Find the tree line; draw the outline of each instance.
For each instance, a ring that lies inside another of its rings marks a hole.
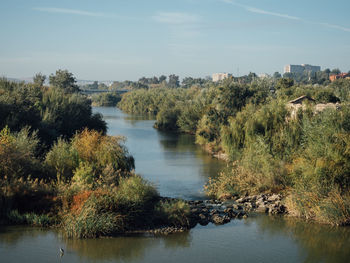
[[[62,228],[65,235],[69,237],[86,238],[115,235],[134,230],[163,226],[173,226],[190,227],[188,219],[189,207],[185,202],[178,200],[163,202],[155,187],[134,173],[134,160],[125,146],[123,137],[106,135],[107,126],[101,115],[92,113],[91,102],[85,95],[80,94],[74,76],[66,70],[59,70],[49,77],[50,86],[45,86],[45,76],[37,73],[32,84],[10,82],[5,79],[0,79],[0,224],[23,224],[39,226],[53,226]]]
[[[197,143],[213,153],[223,152],[230,161],[231,166],[220,174],[218,178],[210,180],[206,187],[206,192],[216,198],[262,192],[279,192],[286,196],[290,212],[299,216],[337,225],[348,224],[350,217],[350,199],[349,195],[350,185],[350,157],[349,153],[350,141],[350,80],[340,80],[322,85],[304,84],[296,82],[292,78],[264,79],[256,79],[250,82],[244,82],[234,78],[230,78],[204,88],[194,87],[187,89],[147,89],[137,90],[124,94],[118,106],[126,112],[154,114],[156,119],[155,128],[173,130],[194,134]],[[295,118],[291,118],[291,111],[286,106],[288,102],[303,95],[313,98],[313,102],[307,102],[297,113]],[[340,105],[316,112],[315,104],[336,103]]]

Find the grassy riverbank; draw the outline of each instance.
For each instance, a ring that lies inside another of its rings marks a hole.
[[[229,167],[205,186],[208,195],[214,198],[227,198],[263,193],[282,193],[290,214],[324,223],[336,225],[348,225],[350,216],[350,147],[350,132],[349,81],[340,81],[324,87],[294,85],[290,79],[280,79],[275,85],[275,92],[270,91],[270,83],[265,81],[242,84],[230,79],[208,88],[138,90],[124,95],[120,105],[124,110],[157,113],[157,122],[155,126],[159,129],[174,130],[195,134],[197,143],[213,152],[223,152],[229,159]],[[127,232],[166,226],[189,228],[195,223],[189,204],[180,200],[164,201],[152,185],[133,172],[134,162],[124,145],[122,137],[105,136],[106,126],[100,115],[92,115],[90,101],[76,93],[74,83],[67,87],[53,86],[47,87],[12,83],[2,79],[0,83],[0,106],[5,114],[1,115],[0,150],[0,219],[2,223],[61,227],[67,236],[83,238],[114,235]],[[295,109],[287,101],[306,93],[299,108]],[[321,110],[316,110],[319,103],[332,103]],[[216,219],[228,220],[218,215]]]
[[[102,236],[109,236],[140,229],[147,229],[163,226],[190,227],[187,218],[189,211],[188,205],[178,200],[163,202],[154,186],[132,172],[134,165],[133,159],[122,144],[122,138],[106,136],[94,131],[85,130],[75,135],[70,141],[60,140],[54,144],[41,163],[34,155],[32,151],[38,146],[35,137],[31,137],[27,134],[12,133],[6,128],[0,132],[0,156],[3,161],[7,152],[11,151],[13,155],[7,155],[7,166],[2,162],[2,178],[0,188],[1,219],[3,223],[12,224],[26,224],[40,226],[60,226],[68,237],[88,238]],[[31,170],[34,165],[39,170],[47,172],[48,177],[32,179],[24,176],[19,173],[26,168],[28,174],[36,171]],[[25,156],[26,162],[18,162],[15,158],[20,155]]]
[[[136,90],[124,95],[119,105],[122,110],[129,112],[156,114],[156,128],[175,130],[195,134],[197,143],[212,153],[219,153],[228,159],[229,167],[216,178],[211,179],[205,187],[208,195],[214,198],[227,198],[262,193],[281,193],[285,198],[290,214],[319,222],[336,225],[348,225],[350,221],[350,204],[349,200],[350,180],[350,123],[350,80],[341,80],[323,85],[314,85],[296,84],[290,79],[283,78],[276,80],[258,80],[247,83],[240,83],[233,79],[229,79],[202,89],[195,87],[188,89],[160,89]],[[294,100],[301,97],[300,102]]]
[[[105,136],[107,127],[100,114],[92,114],[91,103],[86,96],[79,94],[74,77],[67,71],[58,70],[55,75],[50,76],[50,87],[43,86],[45,76],[37,75],[33,84],[16,83],[1,79],[0,86],[0,224],[23,224],[49,227],[47,226],[61,227],[67,236],[83,238],[113,235],[139,229],[146,229],[162,226],[176,226],[188,228],[189,224],[186,218],[189,209],[186,203],[178,200],[163,202],[155,187],[134,173],[134,160],[124,145],[124,137]]]

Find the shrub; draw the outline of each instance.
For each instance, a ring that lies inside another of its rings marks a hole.
[[[63,217],[63,225],[65,232],[68,237],[89,238],[110,235],[120,232],[124,229],[123,222],[123,217],[116,212],[117,208],[113,193],[113,192],[94,191],[89,194],[86,200],[82,199],[74,198],[74,202],[69,212]]]
[[[159,195],[154,186],[146,181],[141,177],[137,175],[133,175],[127,178],[121,178],[117,190],[117,199],[120,203],[128,205],[129,204],[133,204],[133,206],[142,207],[147,207],[147,204],[152,203],[156,199],[158,199]]]
[[[47,215],[45,214],[41,214],[41,215],[33,213],[29,213],[21,214],[16,210],[11,210],[7,215],[7,219],[9,223],[13,224],[24,225],[24,224],[29,225],[46,227],[51,226],[54,222],[54,220]]]
[[[56,143],[55,143],[47,154],[45,159],[45,163],[54,170],[58,182],[69,182],[73,175],[74,170],[78,167],[79,161],[78,155],[76,151],[71,147],[71,144],[61,138],[60,137]]]
[[[77,152],[80,160],[94,165],[97,170],[96,173],[99,173],[108,165],[111,165],[115,172],[127,173],[131,171],[134,167],[134,161],[133,157],[129,155],[127,150],[123,144],[123,137],[118,137],[106,136],[101,133],[94,131],[90,131],[86,129],[80,133],[76,134],[72,141],[72,146]]]
[[[182,227],[190,227],[191,223],[189,218],[190,214],[190,208],[188,204],[182,200],[169,201],[167,200],[165,201],[160,201],[155,208],[156,218],[156,222],[161,225],[168,225],[177,227],[181,226]]]
[[[66,208],[63,217],[63,224],[65,232],[69,237],[87,238],[112,235],[125,231],[149,226],[152,222],[154,206],[159,197],[157,192],[153,186],[137,175],[134,175],[128,178],[121,178],[118,187],[101,188],[94,190],[86,190],[78,189],[78,191],[72,191],[72,196],[70,200],[66,200]]]
[[[72,179],[72,183],[82,189],[85,188],[92,188],[95,180],[95,177],[93,167],[88,163],[80,162],[79,166],[77,168],[74,173],[74,175]]]
[[[0,177],[3,181],[6,177],[6,180],[12,180],[20,178],[26,178],[31,175],[32,177],[41,178],[45,177],[44,170],[39,161],[36,157],[36,149],[38,145],[38,140],[35,133],[30,134],[28,127],[23,129],[17,133],[10,133],[10,130],[6,127],[0,131]]]

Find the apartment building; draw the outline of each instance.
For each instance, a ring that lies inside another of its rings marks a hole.
[[[284,67],[284,73],[296,73],[313,72],[318,72],[322,69],[321,68],[320,66],[313,66],[308,64],[294,65],[289,64]]]

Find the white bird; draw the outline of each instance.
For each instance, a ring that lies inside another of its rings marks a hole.
[[[63,255],[64,253],[64,249],[62,248],[58,249],[60,250],[60,254]]]

